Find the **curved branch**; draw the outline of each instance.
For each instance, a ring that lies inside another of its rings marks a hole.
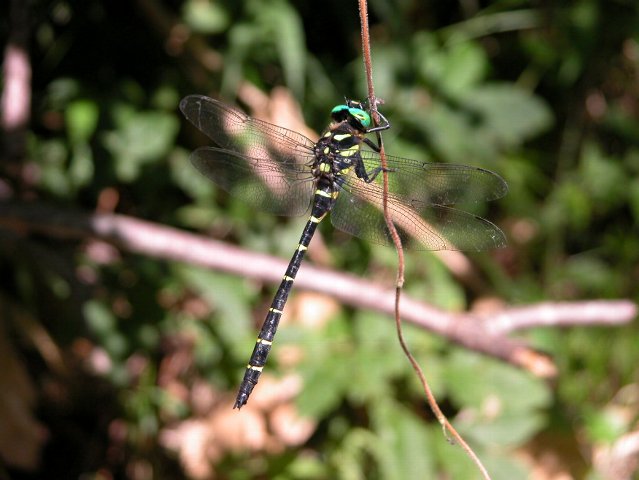
[[[96,238],[113,244],[123,250],[165,260],[178,261],[272,283],[278,283],[287,264],[286,260],[247,250],[181,230],[126,216],[111,214],[90,214],[62,209],[38,203],[0,203],[0,226],[22,234],[37,233],[64,239],[79,239]],[[505,361],[528,370],[540,377],[553,377],[557,370],[549,358],[531,348],[524,340],[509,338],[506,334],[516,330],[542,326],[591,325],[620,325],[630,322],[637,313],[637,306],[629,300],[546,303],[526,307],[508,308],[500,312],[488,314],[458,313],[446,312],[405,295],[403,315],[406,320],[467,348]],[[395,290],[351,275],[307,264],[300,272],[296,281],[296,287],[329,295],[348,305],[382,312],[392,316],[394,309]]]

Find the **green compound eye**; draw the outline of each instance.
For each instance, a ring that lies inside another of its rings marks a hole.
[[[371,123],[371,119],[369,114],[365,111],[358,108],[350,107],[347,105],[338,105],[333,108],[331,112],[331,116],[336,119],[340,121],[346,119],[346,114],[350,115],[357,120],[362,127],[366,129],[370,127]]]
[[[332,109],[331,114],[333,116],[337,114],[339,114],[348,110],[350,108],[346,105],[337,105]]]
[[[366,111],[356,108],[349,108],[349,113],[358,120],[363,127],[368,128],[370,127],[371,121],[370,115]]]

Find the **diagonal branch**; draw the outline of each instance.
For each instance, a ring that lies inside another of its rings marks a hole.
[[[127,216],[110,214],[93,214],[54,207],[40,203],[0,203],[0,227],[23,235],[38,234],[58,239],[83,240],[94,238],[113,244],[122,250],[163,260],[178,261],[276,284],[281,280],[280,272],[286,267],[286,260],[250,251],[199,235]],[[405,295],[403,312],[404,318],[415,325],[442,336],[455,343],[526,369],[541,377],[551,377],[557,372],[552,361],[529,346],[524,340],[510,338],[505,335],[516,330],[542,326],[595,325],[619,325],[629,323],[637,313],[637,306],[629,300],[550,303],[506,309],[485,316],[468,313],[446,312]],[[394,311],[395,290],[351,275],[306,264],[296,279],[296,287],[329,295],[348,305],[382,312],[392,316]]]

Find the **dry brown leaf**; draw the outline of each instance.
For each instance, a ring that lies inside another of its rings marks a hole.
[[[32,411],[36,401],[35,389],[19,356],[11,344],[1,323],[0,326],[0,389],[0,444],[0,455],[7,465],[30,471],[36,470],[39,463],[41,451],[47,437],[47,432],[44,426],[37,421]]]

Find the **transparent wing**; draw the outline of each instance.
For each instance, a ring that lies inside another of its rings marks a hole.
[[[294,165],[307,162],[313,155],[314,142],[302,134],[259,120],[252,118],[240,111],[208,97],[196,95],[191,95],[184,98],[180,103],[180,109],[188,120],[217,144],[220,148],[237,152],[256,159],[264,157],[273,158],[279,163]]]
[[[225,190],[258,208],[285,215],[299,215],[308,210],[313,195],[314,183],[309,167],[314,159],[314,143],[304,135],[252,118],[237,110],[207,97],[193,95],[182,100],[180,107],[186,118],[222,148],[201,148],[192,154],[191,160],[199,171]],[[501,229],[482,218],[448,206],[456,203],[494,200],[507,194],[507,186],[502,178],[490,171],[470,166],[429,163],[387,155],[390,185],[389,210],[404,242],[414,239],[413,247],[434,250],[478,250],[506,245]],[[337,180],[343,190],[332,212],[333,225],[342,230],[379,244],[392,244],[382,213],[381,175],[369,185],[351,173]],[[362,150],[361,157],[368,172],[380,166],[379,153]]]
[[[494,224],[478,216],[444,205],[433,203],[433,199],[446,199],[448,203],[463,193],[445,182],[449,181],[449,176],[444,176],[444,181],[439,183],[434,179],[425,180],[426,185],[439,186],[440,190],[433,195],[428,195],[428,192],[417,192],[412,196],[390,193],[388,200],[389,211],[403,244],[409,248],[429,250],[453,250],[476,251],[491,248],[499,248],[506,245],[506,240],[502,231]],[[351,173],[340,181],[342,188],[338,199],[333,209],[331,217],[334,226],[346,232],[377,244],[393,245],[383,214],[382,187],[375,183],[367,184]],[[462,167],[461,171],[474,171],[472,167]],[[389,179],[394,176],[396,172],[389,172]],[[444,169],[447,175],[454,170]],[[415,180],[408,185],[418,185]]]
[[[301,215],[309,209],[314,187],[314,180],[308,167],[279,163],[267,159],[248,157],[242,154],[228,150],[211,147],[203,147],[192,153],[190,160],[198,171],[230,194],[261,210],[268,211],[278,215]]]
[[[313,142],[302,134],[249,117],[243,113],[216,100],[204,96],[192,95],[184,98],[180,103],[180,108],[187,119],[220,147],[207,147],[196,150],[190,157],[193,164],[201,173],[226,191],[259,209],[282,215],[300,215],[308,210],[313,193],[313,179],[309,165],[314,159]]]
[[[508,188],[506,182],[498,175],[486,169],[462,165],[429,163],[411,159],[386,155],[387,163],[389,170],[389,190],[394,193],[409,205],[418,204],[450,205],[458,203],[470,203],[494,200],[502,197],[507,194]],[[378,152],[362,151],[361,157],[368,172],[382,165]],[[381,186],[382,174],[376,178],[376,183]]]

